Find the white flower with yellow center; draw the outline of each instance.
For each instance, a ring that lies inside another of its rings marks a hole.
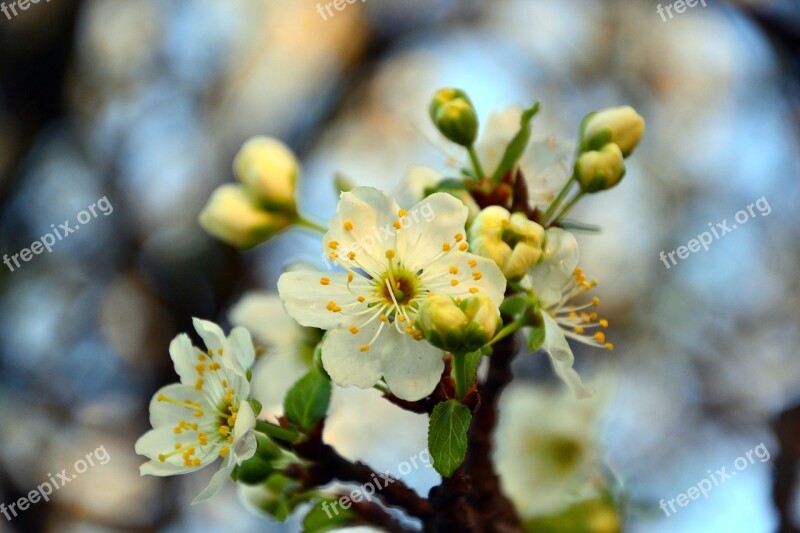
[[[578,247],[576,239],[571,233],[559,228],[551,228],[546,231],[542,259],[524,278],[522,284],[526,289],[532,289],[539,302],[544,329],[543,349],[549,354],[556,373],[578,397],[586,397],[591,395],[573,368],[574,356],[566,339],[570,338],[582,343],[611,350],[614,346],[606,340],[604,332],[598,329],[608,327],[608,321],[599,318],[592,308],[599,306],[599,299],[595,297],[588,303],[576,305],[569,302],[597,285],[596,280],[587,281],[582,269],[578,268]]]
[[[194,319],[194,326],[208,348],[206,352],[194,347],[186,334],[178,335],[170,344],[170,355],[181,383],[166,386],[159,390],[150,402],[150,420],[153,428],[138,440],[135,446],[135,452],[151,459],[139,468],[142,475],[166,476],[183,474],[199,470],[221,457],[223,462],[206,489],[194,500],[193,504],[209,499],[220,490],[236,465],[253,456],[256,450],[255,427],[256,419],[248,400],[251,390],[245,372],[253,363],[255,355],[250,333],[245,328],[234,328],[228,337],[212,322]]]
[[[346,272],[323,273],[308,271],[287,272],[280,277],[278,289],[288,313],[302,325],[330,330],[322,344],[322,362],[333,381],[342,386],[372,387],[383,376],[395,396],[412,401],[420,399],[433,392],[443,370],[442,351],[427,343],[413,326],[421,302],[431,294],[448,295],[459,301],[479,292],[485,294],[498,306],[502,301],[507,280],[492,260],[469,253],[464,228],[469,209],[450,194],[435,193],[407,210],[401,209],[392,197],[371,187],[359,187],[341,195],[336,214],[331,220],[322,244],[331,259]]]

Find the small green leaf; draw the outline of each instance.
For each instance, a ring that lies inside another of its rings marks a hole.
[[[492,178],[495,183],[499,183],[507,172],[514,168],[524,153],[530,139],[531,133],[531,127],[530,122],[539,110],[540,106],[539,102],[535,102],[532,106],[524,111],[520,120],[520,128],[507,147],[499,165],[493,174]]]
[[[528,341],[528,347],[531,352],[537,351],[542,345],[544,341],[545,335],[544,327],[533,327],[531,331]]]
[[[505,298],[500,307],[500,311],[505,315],[513,316],[521,314],[529,305],[530,301],[528,294],[517,294]]]
[[[590,233],[600,233],[603,229],[599,226],[568,219],[564,219],[559,221],[561,227],[566,230]]]
[[[254,398],[249,398],[248,402],[251,406],[252,410],[256,417],[258,417],[262,409],[262,405],[259,401]]]
[[[284,403],[285,414],[290,421],[305,429],[309,429],[326,414],[330,402],[331,392],[331,383],[316,370],[312,370],[302,378],[288,391]]]
[[[467,387],[470,388],[475,383],[477,370],[478,366],[483,355],[482,349],[466,354],[466,363],[465,368],[467,379]]]
[[[303,521],[303,530],[307,533],[319,533],[337,528],[356,521],[357,515],[352,511],[341,507],[336,499],[324,497],[316,502],[310,511],[308,512]]]
[[[464,462],[467,446],[467,434],[472,415],[468,408],[455,400],[439,403],[434,409],[430,419],[428,439],[428,444],[434,467],[442,476],[449,477]]]

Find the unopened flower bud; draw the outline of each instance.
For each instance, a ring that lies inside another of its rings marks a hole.
[[[274,234],[286,228],[290,224],[290,219],[287,215],[271,213],[263,210],[256,206],[240,185],[226,184],[215,190],[199,216],[199,223],[208,233],[229,244],[243,248],[250,248],[266,240]]]
[[[272,460],[280,457],[281,453],[280,448],[266,437],[262,435],[257,435],[257,450],[255,455],[238,466],[237,473],[237,481],[249,485],[259,484],[266,480],[275,470],[272,466]]]
[[[446,351],[462,351],[465,332],[468,322],[467,316],[451,297],[440,295],[435,295],[426,299],[420,307],[415,324],[416,328],[420,330],[427,341],[434,346]]]
[[[472,146],[477,136],[478,128],[478,120],[476,112],[467,94],[462,90],[451,88],[439,89],[434,96],[429,109],[431,118],[438,130],[449,140],[459,145],[466,147]]]
[[[545,231],[540,225],[530,220],[522,213],[511,214],[505,209],[499,206],[490,206],[479,213],[469,230],[471,248],[473,252],[493,260],[502,270],[507,279],[517,280],[523,277],[527,271],[537,263],[541,257]]]
[[[297,176],[299,172],[299,164],[294,154],[287,146],[277,139],[262,136],[253,138],[245,143],[234,160],[234,173],[246,190],[258,203],[271,210],[279,210],[292,213],[296,210],[295,195]]]
[[[597,150],[609,143],[617,144],[625,157],[631,154],[643,135],[645,123],[644,119],[630,105],[612,108],[589,114],[584,120],[581,133],[581,145],[583,151],[592,150]]]
[[[596,151],[587,151],[580,155],[575,165],[576,175],[583,191],[589,193],[593,193],[612,188],[622,179],[626,171],[622,153],[618,145],[611,143]]]
[[[490,298],[484,294],[479,293],[468,298],[461,303],[459,307],[463,310],[469,322],[466,328],[464,339],[464,349],[471,351],[479,348],[487,344],[494,336],[498,328],[502,323],[500,318],[498,309]]]

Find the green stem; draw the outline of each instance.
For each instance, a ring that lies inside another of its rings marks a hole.
[[[291,443],[295,442],[299,436],[297,432],[285,429],[269,423],[261,421],[256,421],[256,430],[268,436]]]
[[[453,353],[453,362],[454,376],[456,387],[456,397],[460,400],[464,398],[467,392],[467,384],[468,382],[466,372],[466,354],[457,354]]]
[[[328,228],[322,225],[322,223],[318,222],[305,218],[301,215],[298,215],[296,219],[296,224],[302,227],[307,228],[315,232],[324,233],[328,232]]]
[[[500,330],[495,336],[486,346],[491,346],[498,342],[509,335],[517,331],[524,323],[521,317],[516,320],[510,323]]]
[[[559,214],[554,218],[553,222],[556,222],[563,217],[569,212],[586,193],[582,191],[576,195],[570,202],[566,204]]]
[[[478,180],[480,180],[486,177],[477,154],[473,146],[466,147],[467,148],[472,164]]]
[[[544,214],[542,218],[542,222],[546,223],[550,218],[566,195],[569,189],[576,178],[575,173],[573,174],[547,209]]]

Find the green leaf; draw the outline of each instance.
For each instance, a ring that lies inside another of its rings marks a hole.
[[[312,370],[302,378],[288,391],[284,403],[285,414],[290,421],[305,429],[309,429],[326,414],[330,402],[331,392],[331,383],[325,377],[315,370]]]
[[[466,354],[466,363],[465,368],[467,379],[467,388],[472,387],[476,380],[476,375],[478,366],[483,355],[483,350],[477,350]]]
[[[583,232],[590,233],[600,233],[603,229],[599,226],[568,219],[562,219],[559,223],[563,229],[573,231]]]
[[[524,111],[521,117],[519,130],[508,145],[499,165],[493,174],[492,178],[495,183],[499,183],[507,172],[514,168],[524,153],[530,139],[531,133],[531,127],[530,122],[539,110],[540,106],[539,102],[535,102],[532,106]]]
[[[307,533],[317,533],[334,529],[355,521],[358,516],[352,511],[341,507],[335,498],[324,497],[316,502],[310,511],[308,512],[303,521],[303,530]]]
[[[500,307],[500,311],[505,315],[514,316],[521,314],[526,309],[530,303],[530,298],[528,294],[517,294],[505,298]]]
[[[249,398],[248,401],[256,417],[258,417],[262,409],[262,405],[259,401],[254,398]]]
[[[444,477],[449,477],[464,462],[467,446],[467,434],[472,415],[468,408],[455,400],[439,403],[434,409],[430,419],[428,439],[428,444],[434,468]]]
[[[545,338],[545,334],[544,327],[533,327],[531,331],[528,341],[528,347],[531,352],[535,352],[541,347],[543,343]]]

